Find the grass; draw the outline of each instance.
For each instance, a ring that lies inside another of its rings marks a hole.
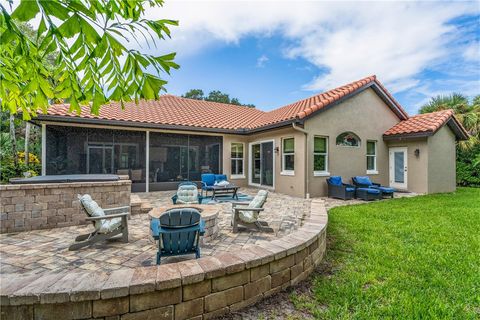
[[[321,273],[314,277],[310,294],[292,294],[291,298],[296,308],[309,312],[316,318],[329,319],[480,319],[480,188],[460,188],[455,193],[431,195],[336,208],[329,212],[328,241],[327,253]]]

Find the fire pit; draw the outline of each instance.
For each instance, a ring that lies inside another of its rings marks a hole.
[[[166,211],[171,209],[188,208],[193,208],[198,210],[201,214],[202,218],[205,222],[205,234],[202,239],[202,242],[207,242],[213,239],[217,236],[219,231],[218,222],[218,215],[222,208],[218,205],[210,205],[195,204],[191,205],[170,205],[153,208],[149,213],[150,219],[157,218]]]

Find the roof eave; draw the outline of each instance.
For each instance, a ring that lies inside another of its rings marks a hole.
[[[384,141],[401,140],[410,139],[423,138],[428,137],[433,135],[435,133],[432,131],[424,131],[426,132],[406,133],[391,135],[387,135],[383,134],[383,139]]]
[[[121,120],[115,120],[91,118],[84,118],[65,116],[41,115],[32,120],[41,122],[44,121],[83,124],[114,126],[121,126],[133,128],[150,129],[178,130],[181,131],[190,131],[214,133],[235,134],[248,134],[248,130],[244,128],[238,129],[231,129],[213,128],[201,127],[178,125],[155,124],[153,123],[138,122]]]

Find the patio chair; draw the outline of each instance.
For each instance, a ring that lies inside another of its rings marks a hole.
[[[233,232],[237,234],[239,225],[260,231],[269,232],[273,232],[274,230],[268,226],[267,222],[258,220],[260,211],[264,211],[263,206],[267,199],[268,193],[266,190],[260,190],[254,198],[248,205],[244,202],[232,202],[233,217],[232,218]]]
[[[108,240],[120,240],[124,242],[128,242],[128,226],[127,219],[130,213],[130,206],[127,206],[115,208],[103,209],[92,199],[90,195],[86,194],[82,196],[78,195],[82,208],[88,216],[85,220],[93,222],[95,230],[88,234],[77,236],[74,244],[70,245],[69,249],[70,251],[79,249],[83,247],[89,246],[97,242]]]
[[[196,259],[200,258],[199,238],[204,235],[205,223],[199,211],[193,208],[180,208],[178,209],[171,209],[162,214],[158,219],[152,219],[150,226],[153,238],[158,241],[157,264],[161,264],[161,257],[166,256],[172,256],[188,254],[195,254]]]
[[[378,200],[382,199],[382,193],[380,190],[372,188],[368,188],[356,187],[355,192],[356,198],[361,199],[365,201]]]
[[[176,193],[172,198],[173,204],[201,204],[203,198],[199,194],[197,185],[193,182],[187,181],[189,182],[183,182],[178,185],[178,189]]]
[[[355,194],[355,187],[352,185],[343,183],[342,181],[342,177],[340,176],[332,176],[326,180],[328,189],[328,197],[335,198],[337,198],[345,200],[349,200],[354,198]]]
[[[368,176],[356,176],[352,178],[352,182],[353,182],[355,186],[362,188],[371,188],[376,189],[381,191],[381,199],[383,196],[387,196],[393,199],[394,195],[395,189],[390,187],[381,186],[381,184],[376,183],[372,182]]]
[[[201,176],[202,190],[202,198],[203,196],[203,191],[205,191],[205,197],[208,196],[208,191],[212,191],[215,184],[221,181],[226,181],[227,179],[226,175],[220,174],[216,174],[208,173],[206,174],[202,174]]]

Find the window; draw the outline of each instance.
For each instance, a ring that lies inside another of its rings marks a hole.
[[[242,143],[232,143],[231,146],[231,176],[244,176],[244,144]]]
[[[376,162],[376,141],[367,141],[367,150],[366,154],[367,166],[367,173],[377,173]]]
[[[294,172],[294,138],[285,138],[282,142],[282,174],[288,174],[292,175]]]
[[[319,137],[315,136],[314,139],[314,159],[313,167],[315,176],[320,176],[329,175],[328,170],[328,137]]]
[[[344,132],[337,136],[336,141],[336,145],[340,146],[355,147],[359,147],[360,145],[360,139],[357,135],[352,132]]]

